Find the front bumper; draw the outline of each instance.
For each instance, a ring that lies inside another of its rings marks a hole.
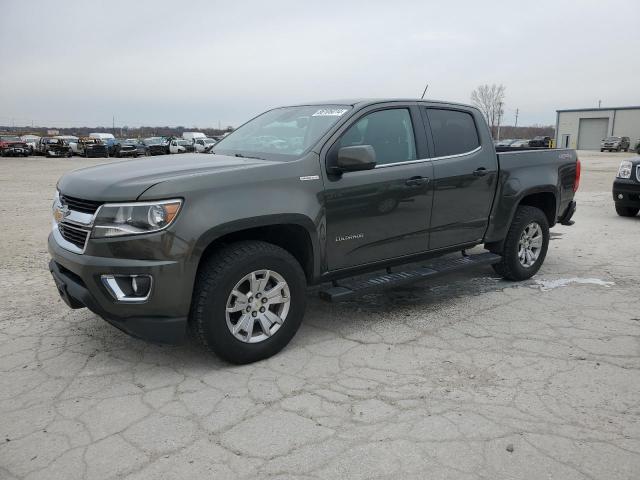
[[[71,150],[58,150],[48,149],[44,151],[45,155],[45,156],[54,157],[67,157],[71,154]]]
[[[186,335],[190,302],[190,295],[185,292],[184,285],[190,283],[184,280],[185,273],[183,265],[177,261],[165,260],[135,260],[74,254],[60,247],[51,234],[47,243],[51,259],[49,267],[60,296],[70,308],[87,308],[114,326],[135,337],[157,343],[170,344],[178,344],[183,342]],[[134,304],[117,302],[109,293],[100,280],[101,274],[150,274],[154,280],[153,288],[147,302]]]
[[[26,147],[20,147],[12,146],[10,147],[6,147],[1,150],[1,154],[5,156],[22,156],[26,155],[30,153],[30,151],[29,147],[25,146]]]
[[[640,182],[637,182],[631,179],[618,179],[614,180],[612,192],[615,204],[624,207],[640,207]],[[636,175],[636,168],[633,169],[632,175]]]
[[[107,157],[108,155],[107,151],[105,150],[99,151],[101,150],[95,150],[88,149],[85,153],[87,158],[98,158]]]

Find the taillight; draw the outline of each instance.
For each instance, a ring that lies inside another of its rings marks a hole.
[[[577,192],[578,188],[579,188],[581,172],[581,164],[580,160],[576,157],[576,169],[574,182],[573,191]]]

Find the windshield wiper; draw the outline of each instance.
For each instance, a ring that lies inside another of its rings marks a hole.
[[[264,158],[253,156],[246,156],[240,153],[235,153],[234,155],[235,157],[246,158],[254,159],[265,160]]]

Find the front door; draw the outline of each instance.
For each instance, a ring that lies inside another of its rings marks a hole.
[[[436,249],[480,241],[483,237],[486,230],[495,192],[498,172],[497,158],[494,149],[480,146],[491,141],[487,131],[479,131],[478,126],[482,120],[474,117],[474,110],[434,108],[426,108],[434,151],[433,165],[434,169],[434,199],[431,220],[430,249]],[[484,135],[482,143],[480,134]]]
[[[433,169],[426,150],[426,142],[419,110],[409,105],[402,107],[369,109],[353,120],[326,154],[327,160],[342,147],[357,145],[371,145],[376,153],[376,168],[364,171],[345,172],[338,176],[328,175],[325,184],[325,195],[327,243],[327,261],[329,270],[341,269],[426,251],[429,243],[428,226],[432,200],[432,186]]]

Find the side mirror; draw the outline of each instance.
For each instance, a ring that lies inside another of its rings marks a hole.
[[[343,172],[369,170],[375,168],[376,164],[376,154],[374,148],[370,145],[357,145],[355,146],[343,147],[338,150],[336,165],[337,169]]]

